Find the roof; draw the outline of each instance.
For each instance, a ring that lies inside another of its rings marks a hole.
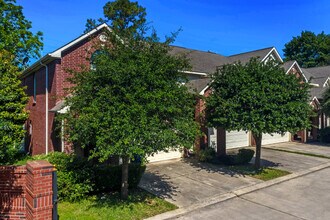
[[[187,88],[188,87],[189,92],[194,93],[198,93],[198,94],[202,92],[209,84],[211,81],[211,79],[209,78],[201,78],[203,79],[192,80],[187,83],[186,84]]]
[[[320,87],[315,87],[311,88],[311,97],[317,97],[318,99],[322,99],[322,96],[327,87],[323,87],[323,86],[330,76],[330,66],[324,66],[322,67],[304,68],[302,69],[307,78],[307,74],[308,76],[311,81],[311,83],[320,85],[318,86]]]
[[[285,72],[289,71],[290,68],[294,65],[295,61],[286,61],[288,62],[284,62],[282,65],[283,69],[284,67]]]
[[[171,48],[169,52],[171,55],[183,55],[187,57],[190,61],[191,67],[192,65],[192,70],[193,72],[206,73],[214,73],[216,70],[218,65],[219,66],[230,62],[228,58],[222,55],[216,53],[197,50],[181,47],[175,46],[171,46]]]
[[[281,57],[280,56],[276,50],[275,47],[267,47],[269,48],[265,48],[247,52],[242,53],[234,55],[228,57],[231,62],[235,62],[239,61],[243,63],[243,64],[248,62],[252,57],[257,57],[263,60],[267,57],[272,53],[274,53],[277,58],[281,61],[282,61]]]
[[[243,53],[235,55],[229,56],[223,56],[223,55],[208,51],[203,51],[175,46],[171,46],[170,55],[185,55],[190,61],[192,67],[192,71],[194,72],[211,74],[215,72],[218,66],[233,63],[239,61],[245,63],[249,61],[252,57],[258,57],[263,60],[267,58],[271,53],[274,53],[278,60],[282,61],[280,56],[274,47],[270,47],[253,51]]]
[[[62,101],[57,102],[55,106],[51,109],[48,111],[53,112],[58,112],[64,108],[65,106],[65,100],[60,100]]]

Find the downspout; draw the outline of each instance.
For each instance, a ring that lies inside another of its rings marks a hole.
[[[48,110],[48,67],[45,63],[44,65],[40,60],[40,64],[45,67],[45,97],[46,101],[45,106],[46,106],[45,109],[46,117],[45,122],[46,120],[45,125],[45,139],[46,155],[47,155],[49,151],[48,144],[48,113],[49,115]]]

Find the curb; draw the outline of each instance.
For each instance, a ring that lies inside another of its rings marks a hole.
[[[172,219],[177,218],[187,213],[195,210],[222,202],[235,198],[237,198],[243,195],[262,189],[275,185],[310,174],[330,167],[330,162],[327,162],[312,168],[294,173],[265,182],[260,183],[242,188],[223,194],[208,198],[193,205],[187,207],[183,207],[175,210],[163,213],[146,219],[147,220]]]

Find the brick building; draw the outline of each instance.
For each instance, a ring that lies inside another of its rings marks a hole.
[[[68,69],[77,69],[84,65],[89,68],[89,59],[94,51],[93,44],[104,41],[102,30],[110,28],[105,24],[102,24],[88,33],[81,36],[53,52],[48,54],[32,65],[23,72],[22,77],[23,85],[27,86],[27,93],[30,98],[26,109],[30,111],[30,117],[26,124],[26,128],[27,132],[25,142],[26,151],[27,149],[32,155],[57,151],[72,152],[71,146],[66,145],[61,135],[60,129],[54,129],[61,126],[56,124],[55,115],[65,111],[65,107],[63,102],[63,98],[66,94],[64,89],[71,86],[67,80],[70,76]],[[248,52],[231,56],[223,56],[219,54],[173,46],[170,52],[172,54],[185,54],[190,60],[192,68],[190,71],[184,71],[189,80],[187,85],[191,91],[201,96],[206,96],[211,93],[208,88],[210,81],[209,75],[215,72],[218,66],[239,61],[243,63],[247,62],[253,57],[257,57],[263,61],[273,59],[283,63],[283,67],[287,74],[296,74],[302,76],[307,83],[312,74],[305,69],[301,69],[296,61],[283,62],[276,48],[272,47]],[[196,141],[196,147],[224,144],[229,148],[249,146],[253,143],[250,132],[239,131],[235,132],[218,131],[213,128],[201,127],[204,135],[200,140]],[[287,132],[283,135],[278,134],[270,135],[264,135],[263,139],[263,143],[269,144],[290,141],[297,139],[306,142],[309,133],[303,131],[293,135]],[[151,161],[156,161],[181,157],[181,152],[172,151],[167,153],[161,152],[148,159]],[[201,123],[200,113],[203,111],[204,105],[202,100],[198,98],[196,108],[196,115],[195,119]],[[311,104],[316,107],[318,106],[318,97],[311,97]],[[319,85],[314,82],[314,86]]]

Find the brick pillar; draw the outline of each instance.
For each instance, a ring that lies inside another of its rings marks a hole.
[[[52,201],[52,197],[53,193],[52,188],[52,173],[55,170],[53,165],[46,161],[31,161],[33,162],[28,162],[26,166],[27,170],[26,181],[26,220],[43,220],[52,219],[52,207],[53,209]]]

